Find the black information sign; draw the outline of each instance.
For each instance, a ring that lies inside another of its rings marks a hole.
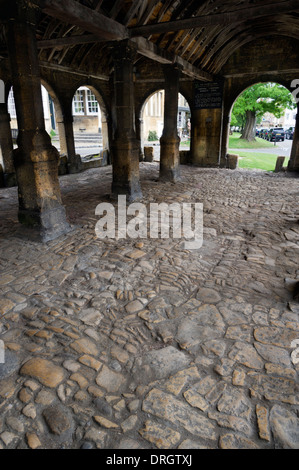
[[[222,82],[206,82],[194,81],[194,103],[195,109],[207,109],[222,108],[222,94],[223,86]]]

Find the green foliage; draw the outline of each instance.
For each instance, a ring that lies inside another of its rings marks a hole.
[[[159,140],[158,136],[156,131],[149,131],[148,140],[149,141],[155,141]]]
[[[231,120],[231,125],[234,126],[244,127],[246,120],[246,111],[253,111],[255,114],[257,119],[257,123],[260,123],[263,115],[267,112],[271,113],[278,118],[282,116],[286,108],[290,109],[294,109],[296,105],[292,95],[285,87],[276,83],[260,83],[252,86],[247,89],[239,96],[234,105]]]

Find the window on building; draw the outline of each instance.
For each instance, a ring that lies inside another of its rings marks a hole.
[[[158,117],[162,117],[162,112],[163,98],[163,94],[162,92],[158,92],[158,108],[157,115]]]
[[[17,117],[16,114],[15,102],[14,98],[13,89],[11,89],[9,93],[8,100],[8,111],[12,119],[15,119]]]
[[[145,109],[145,115],[148,117],[162,117],[163,113],[163,102],[164,104],[163,95],[164,91],[159,91],[150,97],[146,104]]]
[[[95,96],[92,92],[92,91],[88,89],[87,92],[87,106],[88,114],[98,114],[98,103]]]
[[[178,127],[182,127],[182,114],[180,111],[178,114]]]
[[[76,115],[83,115],[85,114],[84,95],[84,91],[82,90],[77,90],[74,96],[73,103],[73,113]]]

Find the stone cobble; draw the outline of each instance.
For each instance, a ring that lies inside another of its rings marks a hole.
[[[158,163],[140,164],[143,201],[147,206],[153,202],[202,202],[204,209],[204,242],[201,250],[187,251],[179,239],[97,239],[95,207],[101,202],[118,203],[110,197],[111,167],[106,167],[61,177],[62,196],[73,231],[44,245],[24,240],[17,235],[17,189],[1,189],[0,256],[0,340],[5,344],[5,363],[0,365],[0,448],[197,449],[246,449],[299,448],[298,387],[298,366],[292,355],[294,341],[299,340],[299,305],[293,294],[295,281],[299,279],[299,242],[298,177],[242,170],[237,171],[181,167],[181,180],[176,185],[158,182]]]

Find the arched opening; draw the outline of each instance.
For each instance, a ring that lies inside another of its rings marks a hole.
[[[164,90],[160,89],[152,93],[145,101],[141,109],[141,138],[142,148],[145,146],[154,146],[155,150],[155,160],[159,160],[159,147],[160,143],[159,140],[162,136],[164,125]],[[188,102],[184,96],[179,93],[178,98],[178,111],[177,124],[178,134],[181,140],[180,147],[183,150],[190,150],[191,126],[191,111]]]
[[[284,157],[283,166],[287,167],[292,151],[292,141],[296,123],[296,104],[293,96],[289,89],[280,83],[272,82],[257,82],[244,89],[235,99],[231,106],[230,113],[230,121],[228,143],[228,155],[234,154],[239,156],[238,165],[241,168],[249,168],[270,171],[274,171],[278,156]]]
[[[9,85],[5,84],[4,80],[0,80],[0,187],[7,186],[13,186],[15,183],[14,173],[15,173],[12,154],[13,150],[13,142],[10,123],[10,117],[8,113],[7,106],[7,98],[9,90]]]
[[[65,132],[62,107],[59,100],[55,92],[51,86],[46,82],[42,78],[41,82],[42,86],[42,93],[44,106],[45,126],[47,131],[51,137],[52,143],[59,151],[61,155],[67,154],[67,149],[65,136]]]
[[[59,100],[54,90],[48,83],[41,79],[41,90],[45,128],[51,139],[52,145],[55,146],[60,153],[60,155],[67,155],[67,151],[66,136],[62,108]],[[7,109],[10,119],[10,126],[12,138],[12,147],[17,148],[18,123],[13,87],[10,87],[7,98]],[[61,160],[59,167],[59,174],[64,174],[66,171],[66,163]]]
[[[42,81],[41,82],[41,88],[43,104],[43,108],[45,123],[45,128],[48,133],[52,138],[56,135],[59,136],[58,132],[59,132],[57,124],[58,119],[62,117],[62,113],[60,105],[58,100],[54,92],[49,85]],[[11,126],[12,134],[14,141],[16,140],[18,129],[17,115],[16,110],[13,90],[12,86],[9,91],[7,105],[11,120]]]
[[[89,85],[81,85],[76,91],[73,97],[72,105],[73,125],[76,153],[80,155],[83,160],[97,157],[104,152],[109,150],[108,125],[107,114],[105,105],[100,93],[93,87]]]

